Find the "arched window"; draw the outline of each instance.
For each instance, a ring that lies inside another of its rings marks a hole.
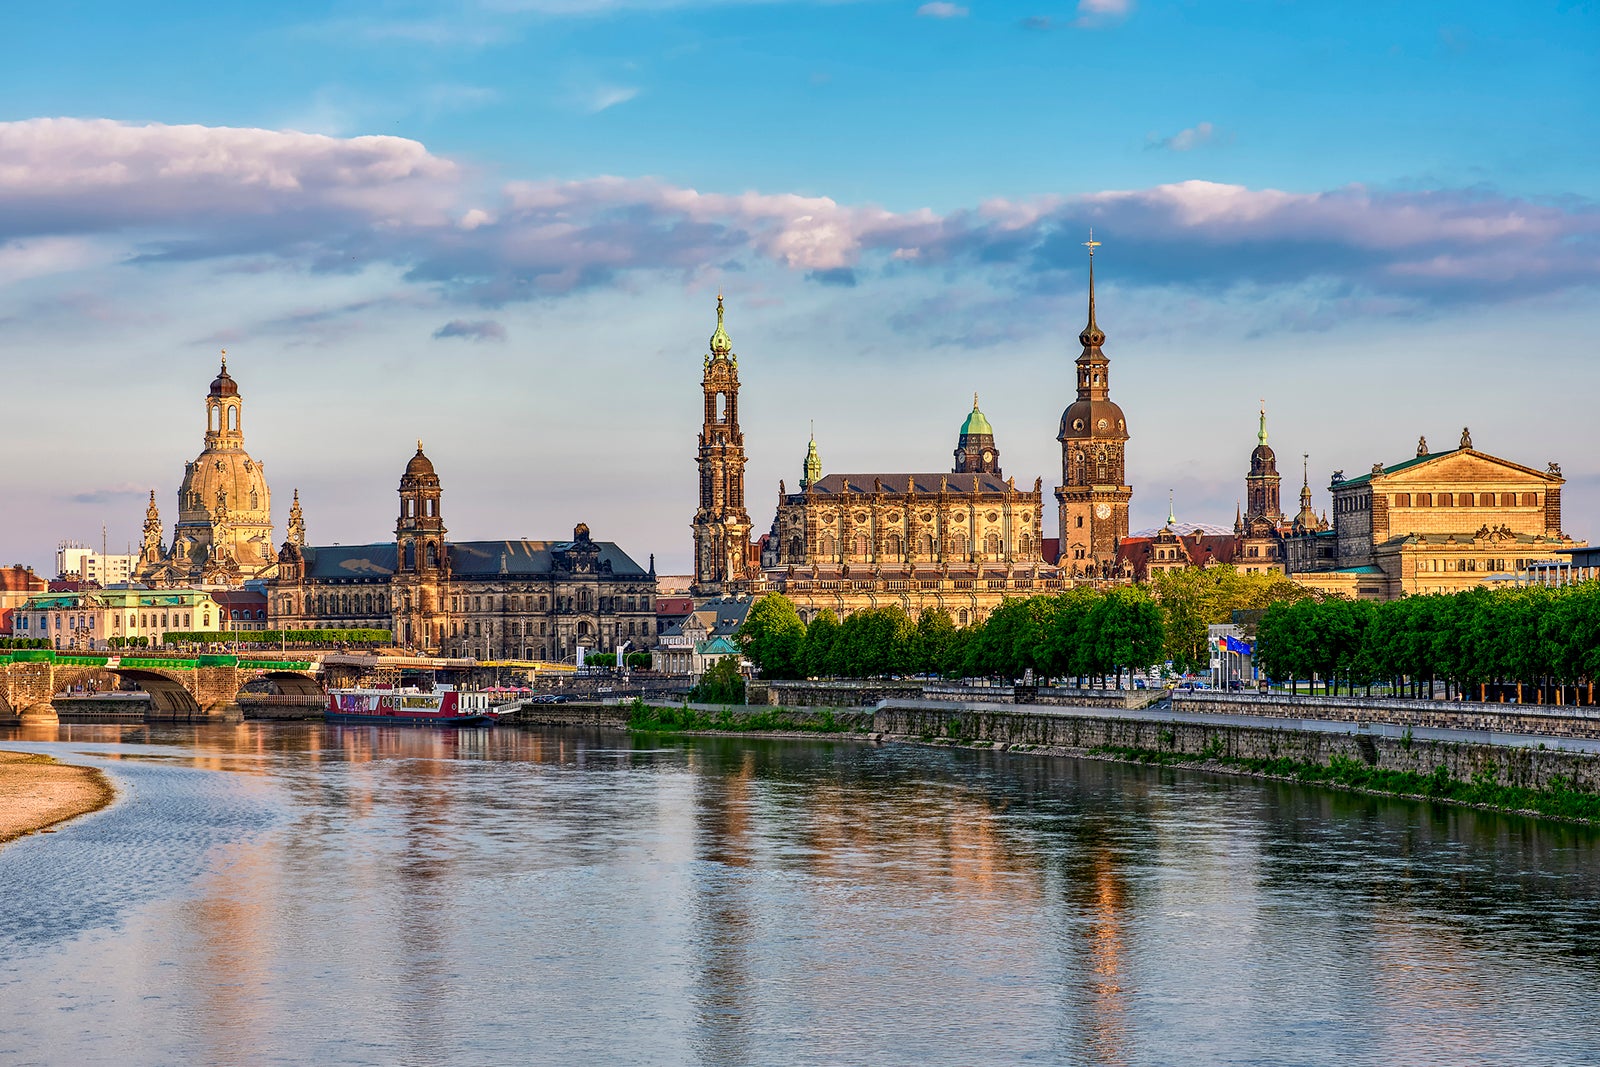
[[[918,548],[919,556],[924,559],[932,559],[936,553],[934,538],[929,534],[921,534],[918,544]]]
[[[998,534],[994,533],[989,533],[985,539],[985,551],[990,558],[998,558],[1001,554],[1001,540]]]
[[[949,541],[951,552],[951,556],[957,559],[963,559],[967,557],[968,553],[968,545],[965,535],[958,533],[952,536]]]
[[[427,546],[427,563],[430,568],[437,568],[440,563],[439,549],[437,543],[430,541]]]
[[[1103,449],[1097,454],[1096,465],[1096,480],[1097,484],[1104,484],[1109,481],[1108,468],[1109,470],[1107,453]]]
[[[1033,550],[1031,536],[1027,534],[1021,534],[1018,539],[1018,552],[1019,556],[1024,557],[1028,556]]]
[[[416,568],[415,544],[409,541],[405,543],[404,550],[402,570],[407,571],[414,571]]]
[[[790,561],[794,562],[798,562],[804,558],[804,540],[801,536],[796,536],[790,540],[788,553]]]
[[[579,621],[577,628],[577,635],[581,637],[589,636],[590,628],[587,621]]]
[[[958,612],[957,621],[959,625],[964,626],[968,625],[968,613],[964,608]]]
[[[902,558],[904,554],[904,543],[902,537],[898,534],[890,534],[886,540],[886,551],[890,559],[894,560],[898,560]]]
[[[823,558],[831,560],[836,558],[838,554],[838,546],[837,541],[832,534],[824,534],[820,540],[820,553]]]
[[[854,546],[853,553],[855,558],[864,560],[870,555],[870,543],[868,537],[864,534],[858,534],[854,540]]]

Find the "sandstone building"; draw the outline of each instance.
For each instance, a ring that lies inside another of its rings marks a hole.
[[[1106,336],[1096,323],[1093,265],[1095,242],[1090,235],[1088,321],[1079,338],[1083,350],[1076,361],[1077,399],[1063,413],[1057,438],[1062,448],[1062,484],[1055,491],[1059,514],[1059,566],[1073,577],[1096,579],[1126,577],[1118,563],[1118,546],[1129,534],[1128,512],[1133,489],[1125,483],[1125,450],[1129,436],[1123,412],[1109,395],[1109,360],[1101,350]]]
[[[1561,531],[1561,472],[1553,461],[1543,472],[1475,450],[1468,430],[1463,430],[1458,448],[1432,453],[1421,439],[1414,457],[1393,465],[1374,464],[1369,472],[1349,479],[1336,471],[1330,489],[1333,496],[1332,529],[1321,531],[1298,531],[1286,541],[1288,573],[1303,586],[1369,599],[1391,599],[1410,593],[1454,592],[1523,571],[1542,561],[1567,560],[1575,542]]]
[[[291,520],[291,535],[278,554],[278,574],[268,585],[268,609],[272,628],[367,628],[392,630],[396,644],[445,655],[494,660],[572,660],[579,645],[593,651],[614,651],[622,641],[641,649],[655,644],[655,578],[653,560],[646,571],[614,543],[594,541],[587,526],[580,524],[569,541],[449,541],[443,518],[441,481],[419,442],[399,483],[399,512],[393,541],[351,546],[305,545],[304,522],[297,509]]]
[[[232,585],[270,574],[275,565],[269,491],[263,465],[245,452],[242,428],[243,402],[236,383],[229,374],[224,353],[222,365],[205,398],[206,425],[203,453],[186,467],[178,495],[178,518],[170,547],[163,547],[162,526],[154,494],[150,498],[134,580],[153,586]]]
[[[702,389],[704,406],[697,461],[699,473],[699,503],[692,525],[695,546],[695,579],[691,592],[699,598],[748,592],[755,574],[752,564],[750,540],[751,522],[744,503],[745,450],[738,414],[739,384],[737,358],[725,329],[723,301],[719,293],[716,325],[703,366]]]

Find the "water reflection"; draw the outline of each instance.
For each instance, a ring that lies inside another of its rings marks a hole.
[[[1565,1063],[1590,1059],[1589,1005],[1600,988],[1600,853],[1593,830],[1452,808],[1109,763],[824,742],[655,739],[597,732],[437,731],[251,723],[204,727],[72,726],[14,731],[10,739],[106,761],[128,793],[109,813],[0,851],[0,886],[12,906],[0,918],[0,993],[9,1009],[0,1059],[105,1062],[975,1063]]]

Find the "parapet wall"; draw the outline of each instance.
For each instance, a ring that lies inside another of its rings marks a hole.
[[[1547,789],[1559,778],[1583,790],[1600,791],[1600,754],[1462,742],[1440,742],[1372,735],[1358,730],[1342,733],[1281,728],[1121,718],[1114,715],[1067,715],[1049,712],[951,710],[889,704],[876,711],[873,729],[886,737],[904,740],[949,739],[1082,750],[1111,746],[1166,752],[1198,758],[1286,759],[1326,765],[1334,755],[1356,760],[1381,769],[1429,774],[1442,765],[1452,777],[1463,780],[1490,774],[1502,785]]]
[[[759,681],[750,683],[747,690],[748,703],[792,707],[828,707],[845,708],[868,707],[884,700],[932,700],[954,702],[1022,703],[1054,706],[1137,708],[1155,702],[1163,693],[1159,690],[1076,689],[1004,685],[975,686],[909,681],[850,680],[846,681]]]
[[[1332,697],[1294,697],[1276,694],[1263,696],[1199,692],[1174,694],[1174,711],[1202,713],[1228,713],[1291,719],[1311,719],[1359,723],[1373,723],[1571,738],[1600,738],[1600,709],[1586,707]]]

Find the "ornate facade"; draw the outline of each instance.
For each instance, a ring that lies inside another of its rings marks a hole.
[[[724,326],[723,299],[718,295],[717,326],[710,340],[710,353],[704,357],[702,382],[703,422],[698,448],[699,504],[692,525],[695,553],[695,579],[692,591],[697,598],[748,592],[751,584],[750,536],[751,522],[744,501],[745,450],[738,414],[739,385],[737,359]]]
[[[1062,449],[1062,484],[1055,490],[1059,514],[1059,565],[1063,571],[1084,578],[1113,578],[1119,573],[1118,560],[1119,545],[1129,534],[1128,514],[1132,491],[1125,478],[1125,447],[1129,437],[1122,409],[1109,398],[1109,361],[1101,349],[1106,336],[1096,323],[1093,265],[1094,242],[1091,233],[1088,321],[1079,338],[1083,350],[1076,360],[1077,400],[1064,411],[1057,437]]]
[[[262,465],[245,452],[242,429],[242,398],[228,370],[225,357],[205,399],[206,425],[203,451],[196,460],[187,464],[178,496],[178,516],[170,548],[162,548],[162,526],[152,491],[135,580],[154,586],[231,585],[270,574],[275,564],[269,490]]]
[[[814,438],[809,443],[799,493],[789,493],[781,482],[774,524],[764,541],[762,560],[766,585],[790,596],[806,619],[826,608],[842,616],[864,608],[898,605],[914,616],[926,608],[944,609],[961,624],[981,618],[1004,598],[1061,587],[1057,570],[1042,559],[1043,490],[1038,479],[1029,490],[1001,477],[992,427],[976,404],[959,431],[954,468],[950,473],[824,474]]]
[[[1463,430],[1458,448],[1433,453],[1421,438],[1414,457],[1393,465],[1374,464],[1369,472],[1349,479],[1336,471],[1330,489],[1333,495],[1332,530],[1297,530],[1286,542],[1288,569],[1293,580],[1309,587],[1369,599],[1391,599],[1410,593],[1455,592],[1514,574],[1542,561],[1566,561],[1577,543],[1561,531],[1561,490],[1565,480],[1554,461],[1543,472],[1475,450],[1469,430]]]
[[[655,643],[655,568],[643,569],[614,543],[594,541],[586,524],[577,526],[570,541],[449,542],[443,518],[441,481],[419,442],[399,483],[399,512],[393,541],[357,546],[309,546],[298,507],[291,513],[290,534],[278,554],[278,575],[268,586],[268,610],[273,628],[368,628],[392,630],[397,643],[424,651],[482,659],[571,661],[578,645],[594,651],[613,651],[624,641],[632,648],[647,648]]]

